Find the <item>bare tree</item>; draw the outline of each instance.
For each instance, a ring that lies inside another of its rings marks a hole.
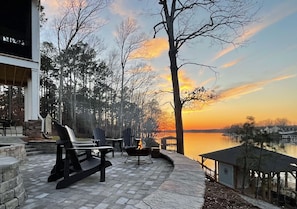
[[[137,104],[137,105],[142,111],[139,120],[135,125],[134,123],[135,130],[135,134],[136,134],[140,135],[141,133],[142,127],[146,117],[145,110],[148,102],[149,104],[154,97],[156,93],[152,91],[152,86],[154,86],[154,82],[156,81],[156,75],[151,68],[152,67],[143,63],[138,64],[136,67],[129,71],[128,70],[129,76],[128,83],[130,95],[130,101],[133,103]],[[152,117],[152,114],[149,115]],[[156,118],[153,119],[157,119],[157,116]]]
[[[116,43],[118,47],[120,55],[121,77],[121,96],[120,117],[120,134],[122,129],[123,115],[123,105],[124,85],[125,73],[127,66],[128,61],[132,60],[133,58],[133,52],[134,52],[142,46],[142,44],[146,39],[146,37],[144,33],[139,32],[139,28],[135,19],[129,18],[128,18],[121,22],[121,24],[117,27],[116,34]]]
[[[64,2],[62,9],[62,15],[57,18],[55,22],[57,37],[57,43],[58,53],[60,54],[63,50],[67,50],[70,46],[75,44],[79,42],[87,42],[87,40],[91,40],[97,47],[91,46],[94,48],[98,48],[99,44],[94,43],[94,40],[96,40],[94,33],[96,31],[104,25],[104,21],[99,17],[100,13],[108,4],[110,0],[71,0]],[[59,99],[59,120],[62,124],[62,106],[63,84],[63,63],[60,63],[60,76]],[[101,41],[98,39],[99,43]]]
[[[236,44],[235,40],[243,31],[244,26],[251,22],[254,15],[253,10],[255,7],[252,0],[247,0],[245,1],[239,0],[158,0],[162,8],[160,13],[162,20],[154,26],[155,34],[164,29],[168,36],[170,67],[172,82],[174,103],[175,123],[177,142],[177,152],[183,154],[184,154],[183,141],[183,133],[182,110],[183,102],[181,99],[178,75],[178,70],[185,65],[194,63],[178,63],[178,55],[184,45],[199,38],[206,38],[223,43]]]
[[[276,119],[275,120],[275,125],[278,126],[284,130],[287,125],[289,124],[289,120],[285,118],[278,118]]]
[[[106,22],[100,17],[101,12],[105,9],[108,4],[109,0],[70,0],[63,4],[62,11],[62,15],[58,18],[55,21],[56,30],[57,34],[57,43],[59,51],[63,50],[67,50],[70,46],[79,42],[88,42],[88,40],[94,40],[94,32],[98,31]]]

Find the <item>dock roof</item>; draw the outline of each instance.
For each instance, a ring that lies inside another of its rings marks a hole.
[[[244,157],[247,156],[247,169],[259,171],[266,173],[273,172],[277,173],[282,172],[291,172],[297,170],[297,158],[292,157],[279,153],[265,149],[261,149],[257,147],[249,145],[248,146],[240,145],[235,147],[203,154],[200,155],[201,157],[210,159],[228,164],[239,167],[243,168]],[[259,164],[260,154],[261,156],[261,163],[259,167]]]

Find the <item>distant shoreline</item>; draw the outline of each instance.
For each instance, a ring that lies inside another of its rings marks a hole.
[[[184,133],[224,133],[225,131],[225,129],[211,129],[197,130],[193,129],[195,130],[184,130]],[[158,133],[167,132],[172,133],[176,131],[174,130],[164,130],[162,131],[158,131]]]

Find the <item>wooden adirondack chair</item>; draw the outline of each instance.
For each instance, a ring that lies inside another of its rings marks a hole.
[[[88,147],[74,147],[70,139],[69,133],[65,127],[56,122],[54,124],[60,138],[57,142],[57,146],[56,163],[51,171],[51,173],[48,178],[48,182],[59,180],[56,186],[56,189],[66,188],[72,184],[93,174],[100,171],[100,182],[105,181],[105,168],[112,165],[110,161],[105,161],[105,154],[114,148],[110,146]],[[101,153],[101,158],[92,155],[90,150],[98,149]],[[77,153],[78,150],[80,154]]]

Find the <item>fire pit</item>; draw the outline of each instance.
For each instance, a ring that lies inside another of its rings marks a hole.
[[[137,156],[138,158],[138,166],[140,163],[140,156],[149,156],[151,153],[151,148],[142,148],[140,149],[136,147],[129,147],[125,149],[128,155],[131,156]]]

